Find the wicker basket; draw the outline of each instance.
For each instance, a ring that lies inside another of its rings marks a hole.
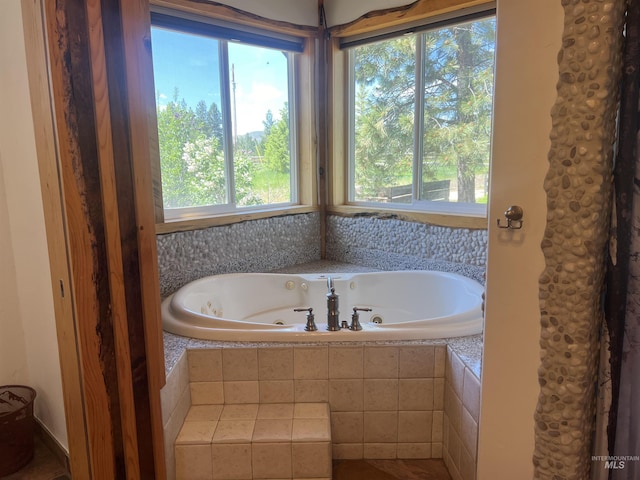
[[[0,477],[13,473],[29,463],[34,453],[34,429],[33,406],[36,395],[35,390],[27,386],[15,385],[0,386]]]

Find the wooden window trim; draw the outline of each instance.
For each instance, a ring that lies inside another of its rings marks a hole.
[[[235,8],[213,2],[205,3],[188,0],[153,0],[150,5],[163,7],[218,19],[241,25],[300,36],[304,39],[304,52],[296,55],[294,68],[296,81],[296,111],[294,112],[297,129],[297,139],[298,203],[274,207],[252,208],[245,211],[239,210],[195,218],[190,218],[165,221],[161,189],[161,174],[159,153],[157,145],[157,130],[152,134],[152,165],[155,203],[156,233],[166,233],[233,224],[249,220],[317,211],[318,207],[316,177],[316,138],[314,97],[315,79],[315,55],[318,32],[318,28],[297,25],[268,19],[239,10]]]
[[[453,228],[464,228],[476,230],[488,228],[488,221],[486,217],[478,217],[439,213],[434,213],[418,210],[400,210],[393,208],[376,207],[349,205],[335,205],[327,208],[327,214],[345,217],[367,217],[385,219],[394,219],[407,221]]]
[[[468,8],[495,3],[494,0],[418,0],[407,5],[398,7],[373,11],[366,14],[351,22],[333,27],[329,29],[331,36],[337,38],[369,33],[374,31],[392,27],[398,27],[411,22],[422,20]]]
[[[348,54],[339,47],[341,37],[367,33],[391,27],[400,27],[405,24],[480,5],[490,5],[495,2],[484,0],[419,0],[406,6],[370,12],[352,22],[329,29],[331,36],[329,51],[329,122],[329,169],[330,175],[327,213],[345,216],[381,216],[456,228],[488,229],[487,215],[479,216],[451,212],[441,213],[412,208],[384,207],[350,204],[348,197],[348,107],[347,102],[348,88]]]

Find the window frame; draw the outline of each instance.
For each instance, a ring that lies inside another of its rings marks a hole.
[[[275,38],[294,37],[301,47],[293,54],[289,53],[288,84],[290,148],[291,155],[290,184],[293,201],[253,206],[240,206],[230,203],[219,205],[165,209],[162,201],[159,151],[153,157],[156,215],[156,232],[161,233],[191,230],[211,226],[224,225],[246,220],[317,211],[317,188],[315,184],[315,147],[313,142],[312,123],[315,106],[312,101],[314,83],[312,79],[315,46],[313,40],[317,29],[310,27],[301,27],[283,22],[261,21],[248,14],[244,15],[235,10],[229,11],[226,7],[203,5],[196,9],[185,9],[169,1],[152,2],[151,11],[162,14],[169,14],[181,19],[193,20],[216,25],[225,25],[237,30]],[[154,133],[150,132],[151,139],[157,139],[157,125],[153,122]],[[226,129],[231,120],[230,115],[223,115]],[[221,43],[226,40],[213,37]],[[156,26],[156,22],[150,22],[150,26]],[[220,79],[223,86],[225,79]]]
[[[347,47],[370,42],[375,38],[390,37],[409,31],[437,28],[445,23],[453,24],[474,18],[486,18],[496,15],[495,2],[489,1],[478,5],[469,6],[460,1],[460,8],[428,14],[405,15],[401,22],[392,15],[373,26],[365,20],[336,30],[331,49],[332,72],[331,85],[331,107],[334,115],[331,124],[332,148],[330,161],[332,172],[328,212],[343,216],[364,215],[399,218],[426,223],[452,227],[487,228],[488,204],[478,204],[451,202],[440,202],[414,199],[412,204],[405,205],[376,202],[354,201],[354,167],[353,156],[355,139],[353,133],[355,110],[353,106],[355,85]],[[419,150],[423,142],[414,142],[414,166],[413,183],[414,193],[419,181],[416,168],[416,162],[420,163]],[[424,122],[421,117],[415,121],[415,129]],[[422,110],[422,106],[414,112],[417,117]],[[422,69],[423,65],[417,65],[417,72]],[[418,95],[415,103],[422,103]],[[417,55],[421,62],[423,56]]]

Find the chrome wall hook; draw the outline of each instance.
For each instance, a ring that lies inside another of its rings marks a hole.
[[[503,229],[508,229],[517,230],[522,228],[523,224],[523,210],[520,206],[515,205],[508,207],[504,214],[507,221],[506,225],[500,225],[500,219],[497,219],[497,227]]]

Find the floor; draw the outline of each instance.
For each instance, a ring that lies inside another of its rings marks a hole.
[[[441,458],[425,460],[334,460],[333,465],[333,480],[452,480]]]
[[[19,471],[10,475],[2,477],[3,480],[70,480],[70,477],[64,467],[57,458],[42,441],[37,434],[34,440],[34,457],[29,464]]]
[[[441,458],[427,460],[333,460],[333,480],[452,480]],[[70,480],[70,477],[53,453],[45,445],[36,435],[34,445],[34,458],[27,466],[18,472],[1,478],[5,480]]]

